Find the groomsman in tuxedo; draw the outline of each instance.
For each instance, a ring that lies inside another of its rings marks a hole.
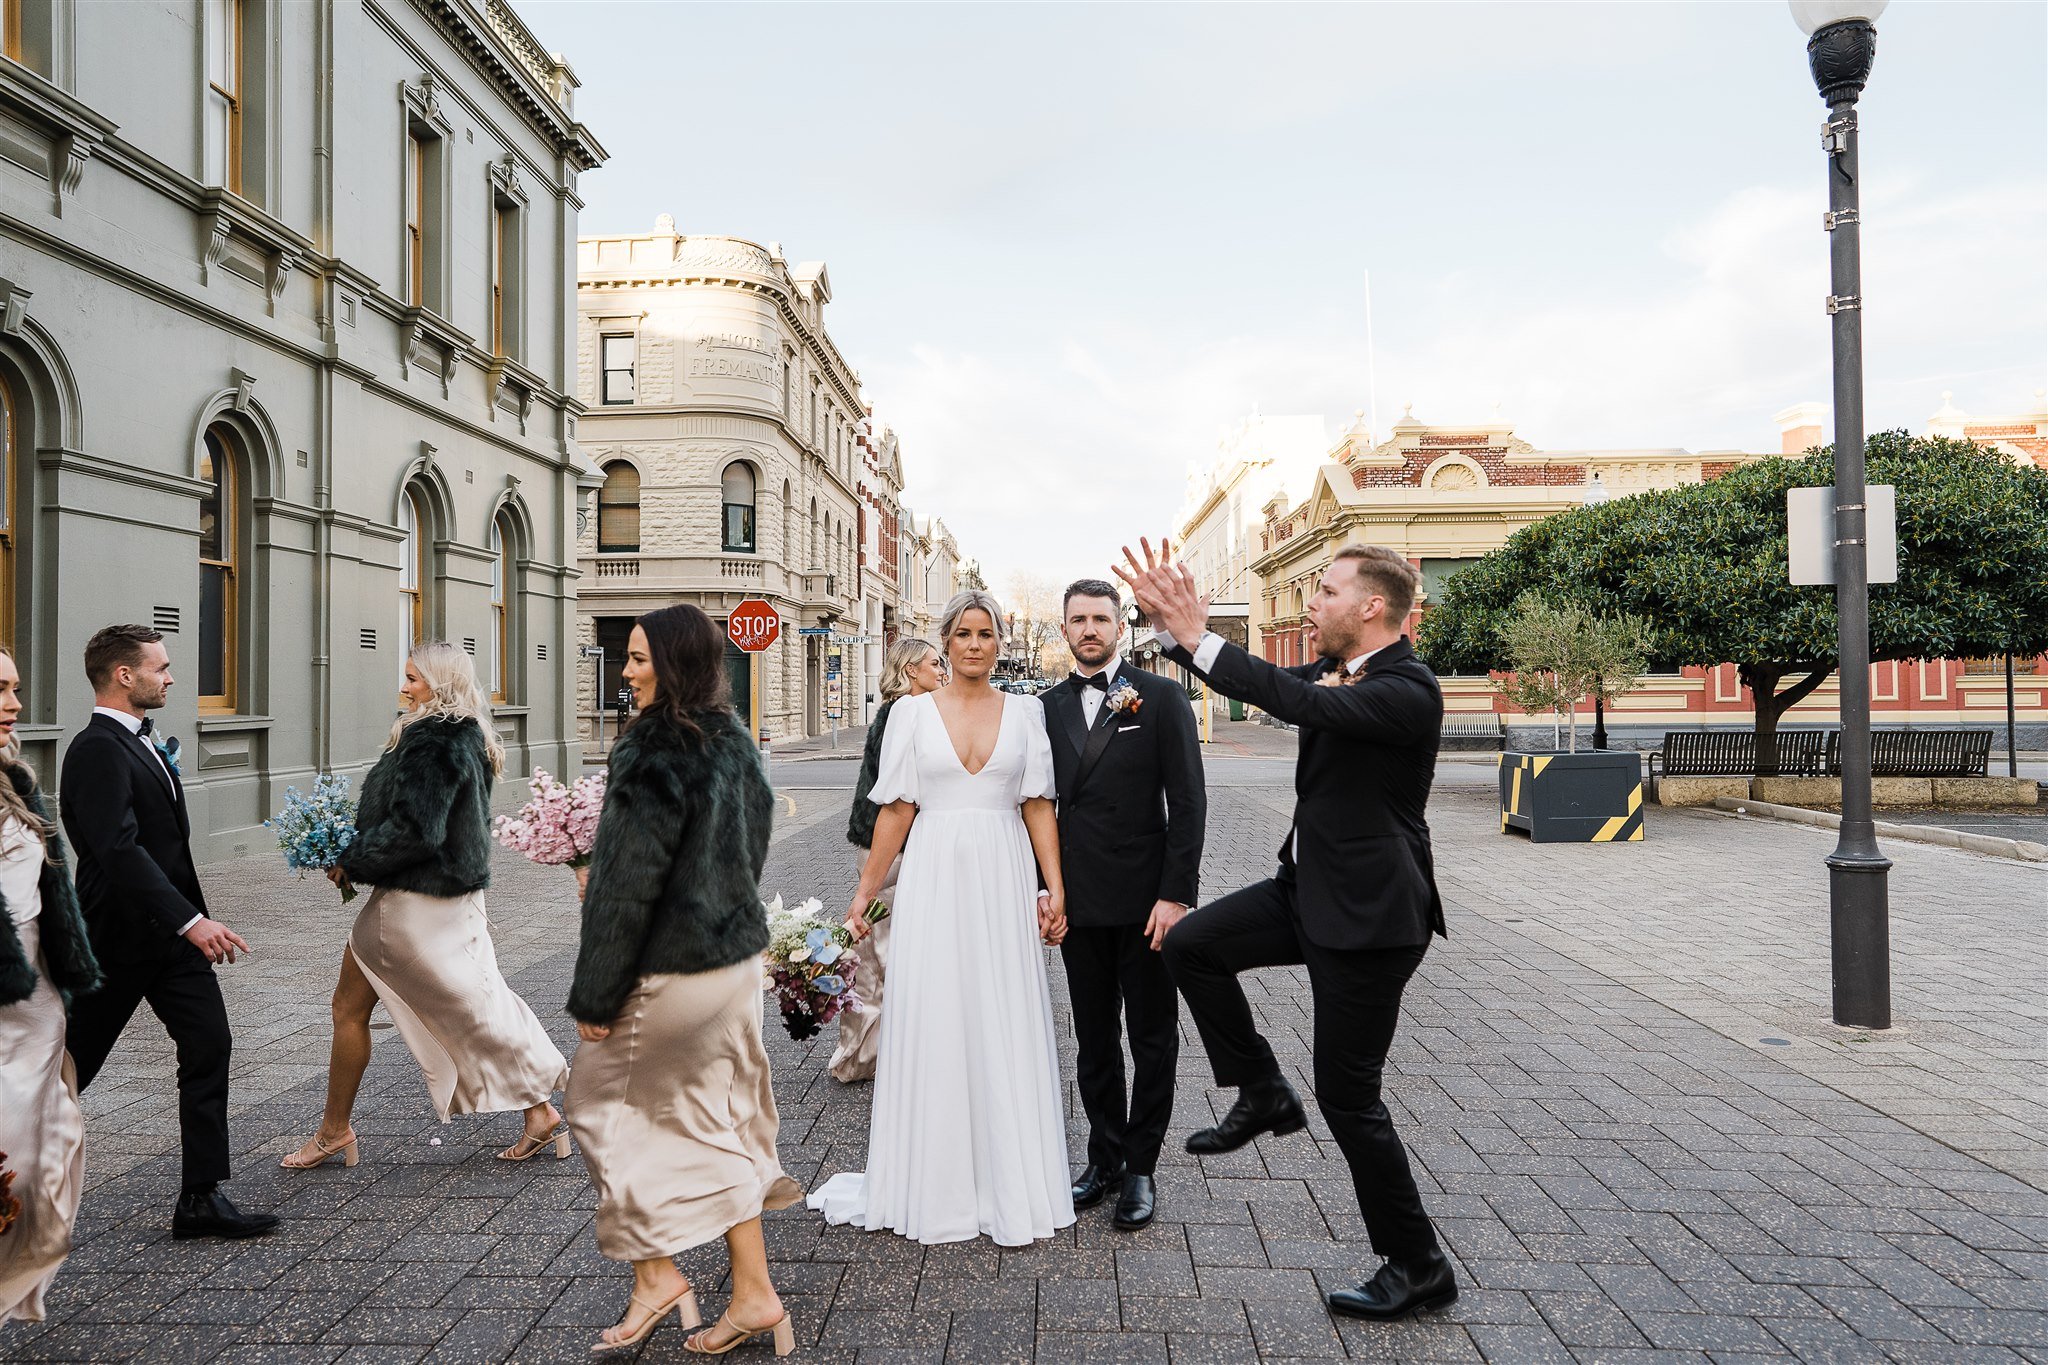
[[[275,1215],[242,1213],[217,1186],[229,1176],[228,1098],[231,1034],[213,965],[249,951],[241,937],[208,915],[189,847],[190,823],[176,763],[158,743],[150,713],[164,706],[173,682],[168,654],[158,631],[139,625],[116,625],[95,633],[85,650],[85,667],[96,701],[88,726],[70,742],[61,770],[61,820],[77,856],[77,891],[106,982],[73,1006],[67,1035],[81,1090],[92,1082],[139,1003],[146,1000],[176,1045],[184,1183],[172,1217],[174,1237],[248,1237],[276,1227]]]
[[[1379,546],[1340,548],[1308,608],[1320,660],[1283,670],[1205,631],[1207,609],[1186,569],[1142,542],[1146,563],[1119,570],[1162,635],[1172,636],[1170,656],[1204,676],[1222,694],[1244,700],[1299,728],[1295,815],[1274,876],[1193,912],[1167,937],[1165,958],[1203,1037],[1218,1085],[1238,1087],[1238,1098],[1222,1122],[1189,1138],[1191,1153],[1227,1153],[1265,1132],[1294,1133],[1307,1124],[1301,1104],[1255,1024],[1237,974],[1253,968],[1305,964],[1313,993],[1315,1097],[1351,1172],[1374,1251],[1386,1262],[1369,1281],[1326,1297],[1332,1312],[1381,1320],[1454,1302],[1458,1290],[1381,1095],[1382,1070],[1398,1021],[1401,995],[1434,935],[1445,934],[1425,814],[1441,729],[1442,699],[1434,676],[1402,634],[1417,590],[1417,574],[1404,558]]]
[[[1183,689],[1168,679],[1119,665],[1117,647],[1122,630],[1119,593],[1108,581],[1080,580],[1064,591],[1062,628],[1075,661],[1075,673],[1043,696],[1055,767],[1061,860],[1067,891],[1068,934],[1061,944],[1078,1047],[1076,1080],[1090,1129],[1086,1166],[1073,1187],[1074,1205],[1086,1209],[1115,1193],[1114,1226],[1134,1230],[1152,1221],[1156,1207],[1155,1169],[1172,1110],[1179,1037],[1177,999],[1160,951],[1167,934],[1195,900],[1205,829],[1206,795],[1198,735]],[[1134,1070],[1127,1094],[1123,1063],[1123,1037],[1127,1032]]]

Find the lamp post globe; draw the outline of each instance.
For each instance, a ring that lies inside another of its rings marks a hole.
[[[1839,1024],[1879,1029],[1891,1026],[1890,958],[1887,881],[1890,864],[1876,844],[1871,805],[1869,591],[1867,553],[1860,275],[1860,177],[1856,105],[1875,60],[1876,21],[1887,0],[1790,0],[1793,19],[1808,36],[1808,62],[1816,87],[1830,110],[1821,135],[1828,162],[1829,207],[1822,223],[1830,239],[1831,291],[1826,302],[1832,332],[1836,583],[1841,724],[1842,812],[1837,846],[1829,856],[1833,1019]]]

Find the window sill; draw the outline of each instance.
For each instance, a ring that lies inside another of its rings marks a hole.
[[[525,705],[517,705],[493,702],[490,707],[493,718],[504,717],[523,717],[530,714],[532,707]]]
[[[257,730],[266,730],[274,726],[274,718],[267,716],[224,713],[201,713],[197,720],[197,728],[200,733],[230,733]]]

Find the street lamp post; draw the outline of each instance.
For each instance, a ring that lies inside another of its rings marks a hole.
[[[1790,0],[1794,19],[1809,36],[1807,49],[1811,73],[1829,111],[1822,142],[1828,157],[1829,209],[1823,221],[1830,238],[1834,429],[1835,549],[1841,724],[1842,813],[1837,847],[1829,857],[1834,1018],[1838,1024],[1881,1029],[1891,1027],[1887,881],[1890,864],[1876,843],[1871,810],[1870,689],[1861,316],[1858,133],[1855,107],[1874,61],[1875,26],[1888,0]]]
[[[1608,748],[1604,714],[1604,678],[1595,679],[1595,716],[1592,743],[1594,749],[1604,751]],[[1608,501],[1610,495],[1596,470],[1591,476],[1583,498],[1583,504],[1589,506],[1601,505]]]

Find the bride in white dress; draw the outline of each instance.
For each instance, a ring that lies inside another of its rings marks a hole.
[[[1002,643],[1001,609],[986,592],[963,592],[949,602],[940,631],[953,679],[939,691],[898,701],[885,734],[872,800],[881,806],[869,857],[848,913],[848,928],[865,933],[864,911],[900,848],[903,858],[894,896],[888,1008],[882,1013],[866,1172],[835,1175],[808,1199],[830,1222],[895,1232],[927,1245],[986,1237],[1010,1247],[1047,1237],[1074,1222],[1060,1074],[1042,943],[1058,943],[1066,930],[1055,818],[1052,757],[1039,700],[997,691],[988,680]],[[1036,904],[1041,873],[1052,899],[1042,919]]]

